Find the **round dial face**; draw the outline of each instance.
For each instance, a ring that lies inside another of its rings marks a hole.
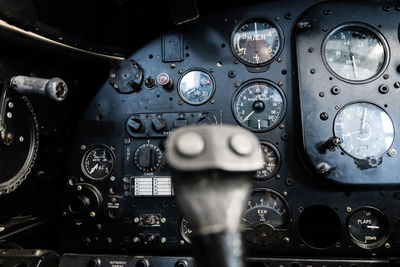
[[[274,59],[278,54],[282,46],[281,41],[280,33],[277,27],[268,21],[261,19],[254,19],[242,24],[233,32],[232,39],[232,48],[236,57],[246,64],[257,66],[265,64]]]
[[[245,236],[248,241],[256,245],[265,246],[271,245],[278,242],[283,239],[289,227],[291,220],[288,210],[288,207],[285,200],[277,193],[267,189],[257,189],[253,190],[247,203],[244,215],[242,217],[242,222],[245,229]]]
[[[279,168],[280,164],[280,157],[279,152],[275,146],[268,142],[261,142],[260,147],[261,150],[264,158],[265,163],[263,169],[257,171],[255,177],[256,179],[263,180],[269,179],[273,177],[277,172]]]
[[[193,105],[199,105],[209,101],[214,93],[215,87],[214,80],[210,74],[203,70],[191,70],[182,75],[178,85],[178,92],[181,98],[187,103]]]
[[[233,113],[237,121],[243,126],[255,132],[262,132],[270,130],[279,124],[283,117],[285,109],[285,100],[282,91],[276,86],[263,81],[257,81],[248,83],[243,86],[235,93],[232,104]]]
[[[148,172],[152,172],[156,170],[162,164],[163,156],[162,152],[159,148],[159,147],[155,145],[150,143],[147,143],[142,145],[137,148],[134,154],[134,160],[136,167],[142,171]]]
[[[394,138],[394,126],[392,121],[388,114],[381,108],[373,104],[361,102],[359,103],[355,103],[345,106],[337,115],[334,122],[334,136],[341,138],[341,142],[340,147],[347,153],[354,158],[363,160],[371,158],[377,158],[382,156],[392,145]]]
[[[115,163],[115,159],[114,154],[108,147],[104,146],[99,146],[89,149],[85,154],[82,160],[82,164],[81,165],[83,173],[89,178],[97,180],[104,179],[112,173]]]
[[[183,218],[181,222],[180,231],[183,238],[187,243],[191,243],[191,239],[193,231],[190,225],[188,220],[184,218]]]
[[[371,207],[365,207],[357,210],[353,213],[349,219],[348,224],[348,230],[352,240],[355,244],[363,248],[368,249],[372,249],[376,248],[380,246],[387,240],[388,236],[388,223],[386,218],[381,211]]]
[[[368,80],[377,76],[377,75],[383,68],[385,64],[387,50],[383,39],[379,38],[373,31],[367,28],[359,26],[346,26],[338,29],[328,36],[324,48],[324,52],[325,61],[331,71],[337,76],[346,80],[358,82]]]

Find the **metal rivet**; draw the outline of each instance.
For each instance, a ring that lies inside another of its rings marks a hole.
[[[391,247],[389,243],[385,243],[385,248],[389,249]]]
[[[80,149],[81,147],[81,150],[85,150],[86,148],[86,146],[85,145],[81,145]]]
[[[90,213],[90,217],[95,217],[96,215],[97,214],[93,211],[91,212]]]
[[[352,211],[351,207],[346,207],[346,212],[350,213]]]
[[[135,217],[134,220],[135,223],[138,223],[139,222],[139,218],[137,217]]]
[[[111,176],[110,179],[110,181],[115,181],[115,176]]]
[[[129,139],[128,137],[124,139],[124,143],[127,145],[131,143],[130,137]]]
[[[283,239],[285,243],[289,243],[290,241],[291,240],[287,237],[286,237]]]
[[[205,142],[202,136],[199,134],[195,132],[187,132],[183,134],[182,134],[175,144],[177,151],[184,156],[187,156],[192,157],[200,155],[204,150],[205,146]]]
[[[328,120],[329,116],[326,112],[322,112],[320,115],[320,119],[326,121],[324,120]]]
[[[315,74],[316,72],[316,71],[313,67],[310,71],[311,74]]]
[[[164,237],[161,238],[161,243],[166,243],[166,238]]]
[[[77,188],[78,191],[81,191],[82,190],[82,186],[80,185],[78,185]]]
[[[393,148],[392,148],[390,149],[389,150],[389,155],[393,157],[397,155],[397,150]]]
[[[254,149],[254,145],[249,139],[246,135],[240,134],[235,134],[229,138],[229,145],[232,150],[237,154],[245,156],[250,154]]]
[[[134,237],[133,241],[134,243],[138,243],[139,242],[139,238],[138,237]]]
[[[14,103],[13,102],[9,102],[8,105],[9,108],[13,108],[14,107]]]
[[[11,112],[7,112],[7,116],[8,118],[12,118],[12,113]]]
[[[166,222],[166,218],[161,218],[161,223],[165,223]]]
[[[19,139],[20,142],[23,142],[24,141],[24,137],[22,136],[20,136]]]

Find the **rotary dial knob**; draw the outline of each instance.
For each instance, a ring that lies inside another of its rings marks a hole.
[[[136,151],[134,157],[135,165],[142,171],[151,172],[156,170],[160,165],[162,161],[162,153],[160,149],[155,145],[151,144],[144,144],[140,146],[139,146]]]

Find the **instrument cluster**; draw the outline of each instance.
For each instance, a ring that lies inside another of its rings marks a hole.
[[[399,10],[384,11],[378,3],[347,2],[307,3],[310,8],[306,10],[303,3],[293,2],[282,7],[273,2],[225,12],[201,19],[201,23],[194,23],[160,36],[112,69],[109,78],[92,101],[80,123],[70,157],[63,212],[64,222],[61,245],[65,250],[112,251],[190,252],[191,239],[196,233],[189,221],[181,216],[174,201],[174,192],[165,158],[165,139],[175,128],[199,124],[231,124],[251,130],[260,139],[260,147],[265,159],[265,167],[254,174],[254,185],[242,218],[244,235],[250,256],[262,256],[266,251],[272,255],[318,255],[347,256],[355,252],[364,257],[381,257],[393,255],[400,247],[398,225],[400,193],[397,152],[400,148],[396,132],[400,111],[397,102],[400,84],[400,45],[397,33]]]

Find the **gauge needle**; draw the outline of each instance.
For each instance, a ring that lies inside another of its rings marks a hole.
[[[257,24],[255,21],[254,25],[255,29],[255,40],[258,40],[258,35],[257,28]]]
[[[361,131],[363,131],[365,127],[366,118],[367,110],[368,109],[364,108],[362,122],[361,127]]]
[[[243,221],[251,225],[253,225],[253,224],[244,218],[241,218]]]
[[[186,93],[186,95],[189,95],[193,92],[197,90],[197,88],[195,88]]]
[[[358,78],[358,76],[356,64],[354,55],[351,56],[352,60],[352,63],[353,65],[355,78]]]
[[[98,164],[97,164],[91,169],[90,174],[91,174],[98,168]]]
[[[244,118],[244,121],[246,121],[253,115],[255,111],[254,110]]]
[[[378,226],[368,225],[367,228],[370,229],[380,229],[380,227]]]
[[[343,136],[349,136],[362,132],[360,131],[356,131],[351,133],[347,133]]]

